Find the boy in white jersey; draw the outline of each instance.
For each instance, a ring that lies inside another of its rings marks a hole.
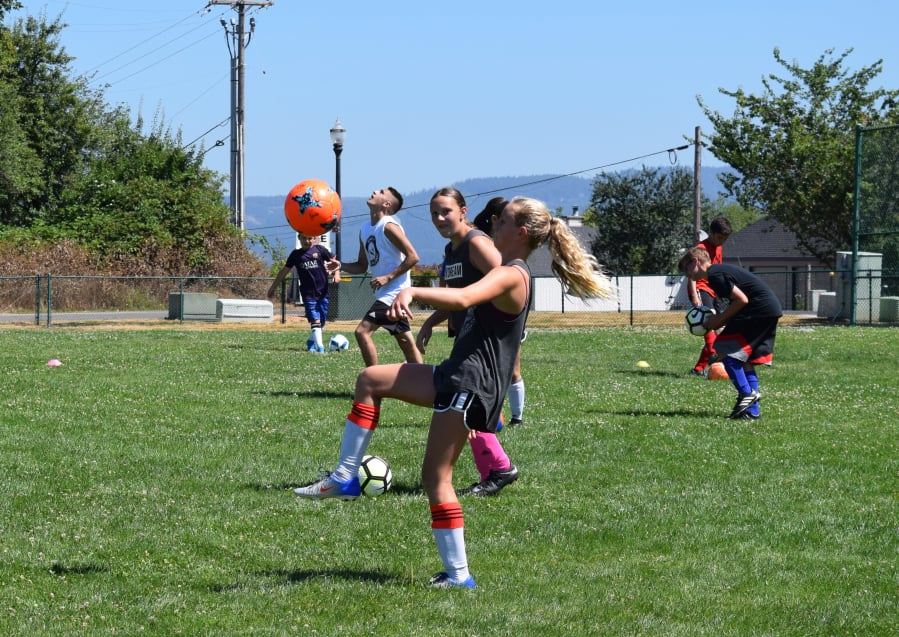
[[[362,274],[370,271],[372,289],[375,294],[375,302],[362,318],[354,333],[366,367],[378,365],[378,355],[372,336],[380,326],[393,335],[404,354],[406,362],[421,363],[422,357],[415,344],[415,340],[408,319],[404,317],[396,320],[387,317],[387,312],[399,291],[411,285],[410,271],[419,261],[418,255],[395,216],[402,206],[403,198],[395,188],[387,187],[373,192],[367,203],[370,211],[370,221],[360,230],[359,254],[356,262],[338,264],[341,270],[350,274]]]

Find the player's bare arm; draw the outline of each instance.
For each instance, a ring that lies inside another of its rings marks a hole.
[[[502,258],[499,252],[490,238],[485,236],[476,236],[470,242],[469,259],[472,265],[481,272],[485,274],[491,270],[498,267],[502,264]]]
[[[391,272],[381,277],[372,278],[372,288],[380,287],[409,271],[418,263],[419,258],[414,248],[400,227],[395,224],[388,224],[384,230],[385,235],[392,244],[405,255],[403,261]]]
[[[349,274],[364,274],[368,269],[368,260],[362,243],[360,238],[359,245],[359,253],[356,262],[346,263],[340,263],[340,269]]]
[[[463,310],[482,303],[491,302],[499,309],[510,314],[516,314],[522,311],[527,298],[528,289],[521,268],[514,266],[506,266],[492,269],[480,280],[463,288],[437,288],[409,287],[400,292],[388,312],[388,317],[397,320],[403,317],[413,317],[409,303],[414,299],[424,304],[451,311]]]

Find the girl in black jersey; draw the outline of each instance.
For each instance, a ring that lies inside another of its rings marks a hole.
[[[441,272],[441,284],[450,288],[461,288],[480,280],[486,272],[502,264],[502,258],[488,234],[472,226],[466,218],[467,208],[465,198],[459,190],[453,187],[444,187],[437,191],[430,200],[431,220],[440,235],[449,240],[446,246]],[[481,479],[459,493],[480,496],[493,496],[518,479],[519,471],[507,454],[495,433],[479,432],[470,437],[469,441],[474,461]],[[448,334],[453,336],[462,330],[466,311],[451,312],[437,308],[422,324],[416,340],[416,345],[423,355],[432,335],[434,326],[448,322]],[[497,209],[499,213],[507,202],[503,200],[504,204]],[[501,425],[501,420],[497,426],[497,431]]]
[[[411,404],[433,407],[422,472],[422,483],[429,500],[432,530],[444,570],[430,579],[431,586],[475,588],[475,582],[469,571],[465,546],[463,513],[453,486],[453,466],[473,431],[493,431],[511,378],[525,323],[529,301],[530,273],[525,261],[534,249],[548,241],[553,271],[570,293],[582,298],[611,298],[615,293],[593,256],[585,252],[562,220],[552,216],[544,203],[528,198],[514,198],[504,208],[493,224],[495,246],[501,254],[503,265],[487,272],[479,281],[462,288],[409,287],[399,292],[388,312],[388,317],[413,319],[412,301],[449,311],[468,311],[449,358],[437,366],[410,363],[372,366],[363,370],[357,378],[353,407],[346,421],[337,468],[316,483],[294,490],[298,496],[315,499],[330,498],[355,499],[360,494],[358,467],[377,425],[383,398],[395,398]]]

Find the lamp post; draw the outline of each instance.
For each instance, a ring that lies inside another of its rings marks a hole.
[[[330,136],[335,156],[335,190],[340,198],[341,195],[341,183],[340,158],[343,148],[346,131],[341,124],[338,117],[335,122],[334,126],[330,129]],[[341,225],[339,221],[335,230],[335,256],[339,261],[341,254]]]

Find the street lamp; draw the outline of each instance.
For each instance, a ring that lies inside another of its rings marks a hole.
[[[338,117],[335,122],[334,126],[330,129],[330,138],[332,143],[335,156],[335,190],[340,198],[341,192],[340,157],[342,152],[346,131],[341,124]],[[338,223],[335,230],[335,256],[339,261],[341,253],[341,233],[340,222]]]

